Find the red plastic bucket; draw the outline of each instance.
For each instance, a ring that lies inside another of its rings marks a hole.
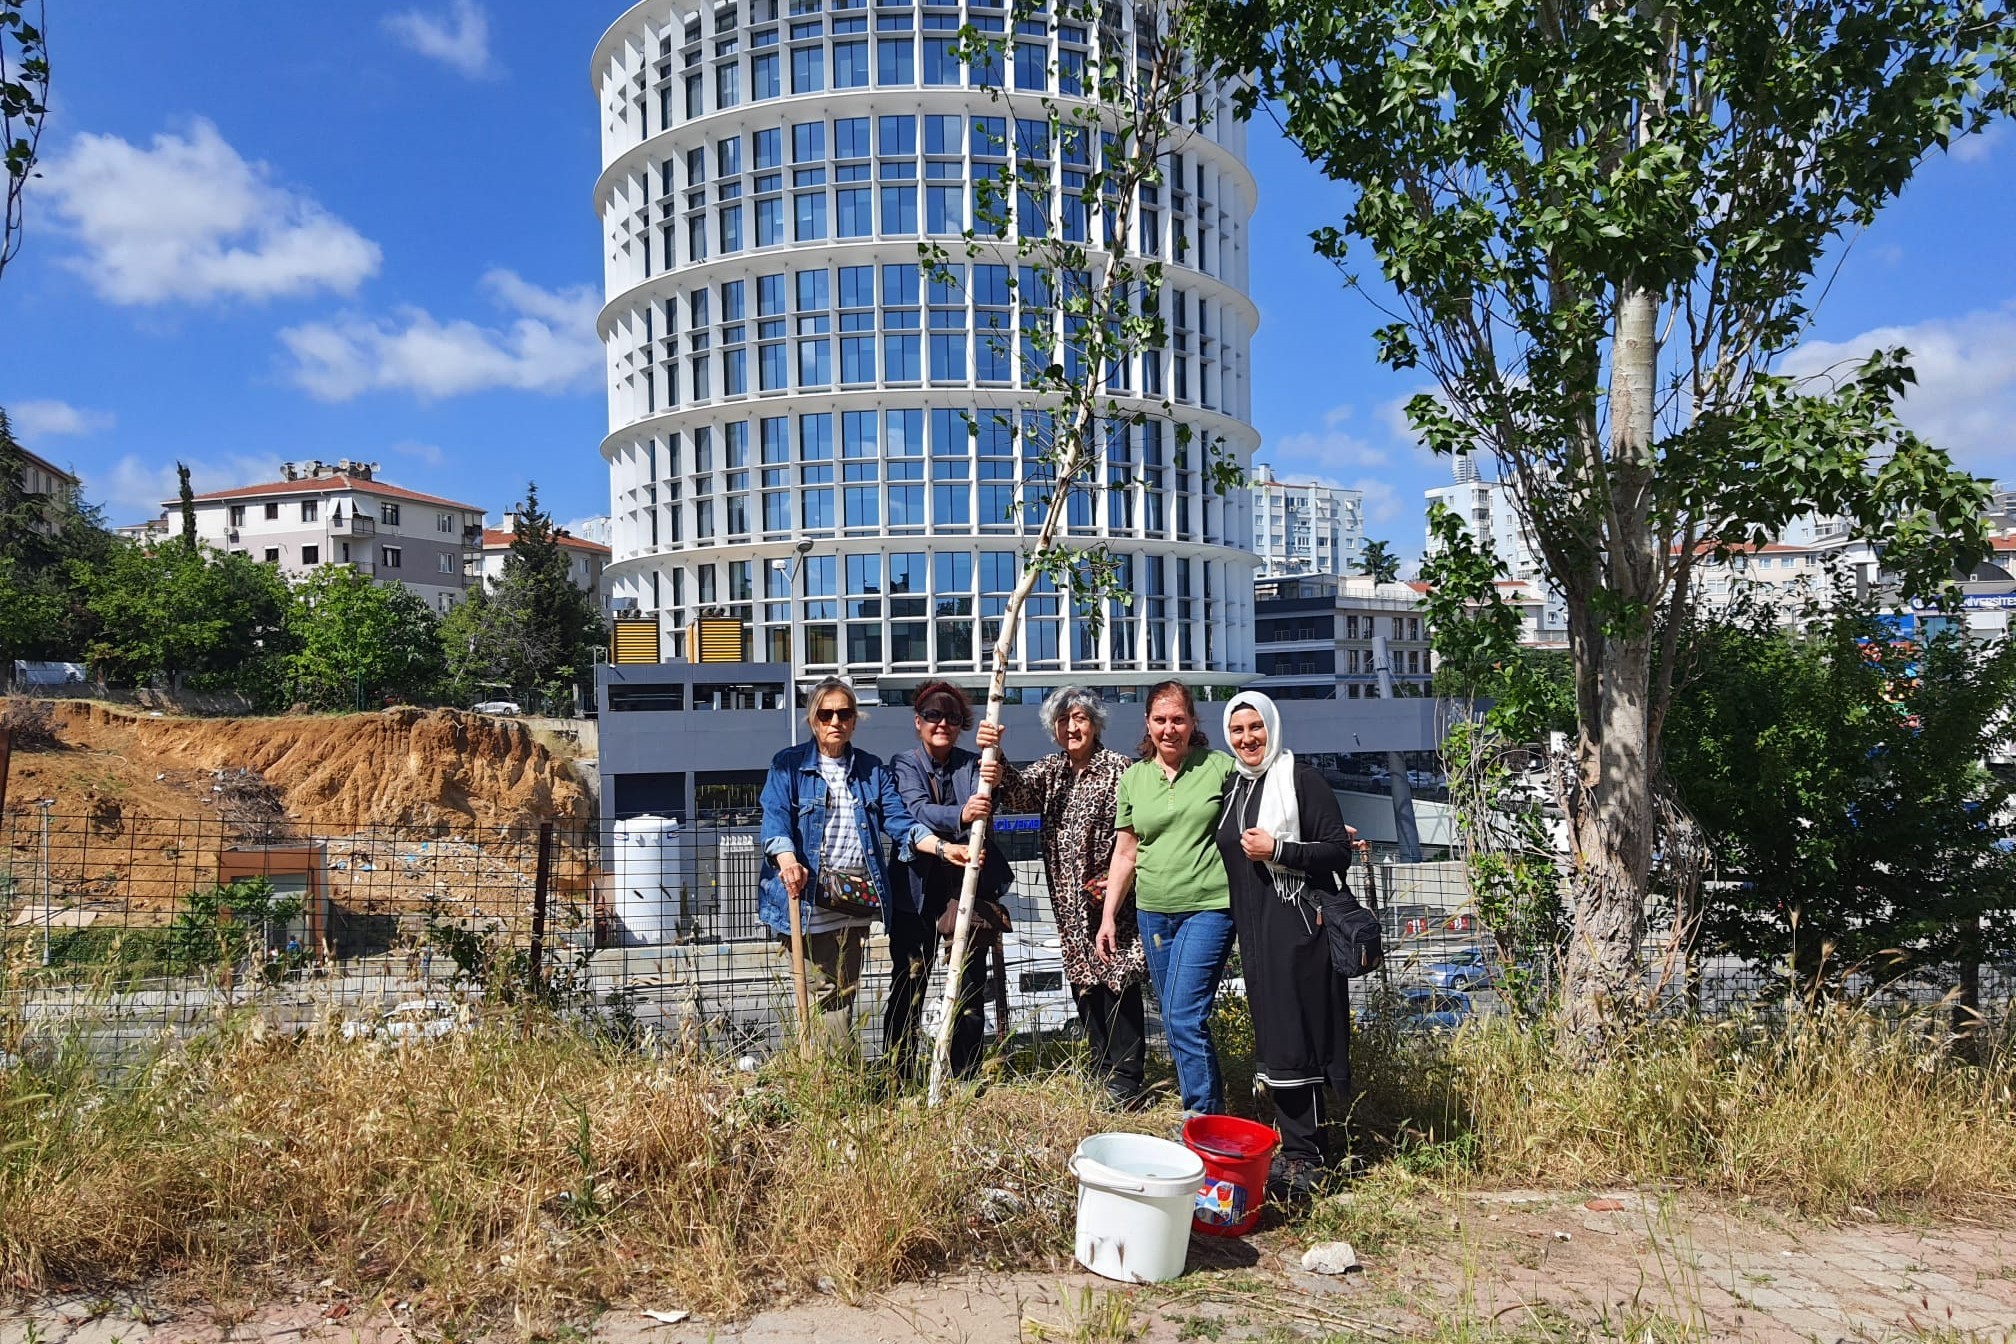
[[[1183,1125],[1182,1140],[1204,1162],[1205,1172],[1193,1213],[1193,1229],[1201,1234],[1225,1237],[1245,1236],[1257,1226],[1264,1205],[1266,1182],[1273,1154],[1280,1140],[1276,1130],[1258,1123],[1223,1114],[1192,1117]]]

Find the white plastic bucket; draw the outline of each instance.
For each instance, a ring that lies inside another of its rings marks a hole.
[[[1146,1135],[1110,1132],[1085,1139],[1067,1164],[1079,1183],[1075,1256],[1079,1263],[1094,1273],[1123,1282],[1156,1282],[1177,1279],[1185,1268],[1195,1199],[1204,1171],[1202,1159],[1183,1145]]]

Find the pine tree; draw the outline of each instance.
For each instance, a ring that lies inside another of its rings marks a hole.
[[[78,564],[87,569],[105,562],[114,540],[105,530],[98,511],[69,495],[30,495],[26,490],[27,459],[25,451],[14,438],[6,412],[0,408],[0,667],[19,659],[79,658],[94,626],[73,573]]]
[[[570,560],[550,517],[540,506],[535,483],[528,483],[526,499],[514,512],[514,537],[499,580],[486,600],[488,619],[473,624],[456,622],[458,637],[476,647],[450,652],[457,665],[497,669],[520,699],[571,707],[572,690],[588,672],[604,632],[595,596],[575,585],[569,574]]]

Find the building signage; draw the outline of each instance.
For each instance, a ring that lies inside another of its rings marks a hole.
[[[1962,597],[1961,607],[1971,610],[2005,610],[2016,609],[2016,592],[1997,594],[1970,594]],[[1937,604],[1915,599],[1910,603],[1912,611],[1927,611],[1936,613],[1939,609]]]

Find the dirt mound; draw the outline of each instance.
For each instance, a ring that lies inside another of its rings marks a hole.
[[[547,820],[573,835],[591,824],[591,800],[566,761],[552,754],[520,723],[448,710],[394,709],[372,714],[234,719],[162,718],[97,702],[61,701],[49,708],[53,741],[16,745],[0,831],[18,887],[35,879],[42,845],[38,799],[53,799],[48,821],[51,878],[73,896],[104,900],[176,896],[212,879],[214,854],[227,847],[308,839],[392,845],[481,839],[486,846],[529,840]]]
[[[310,831],[327,833],[376,826],[440,828],[450,831],[525,831],[543,821],[580,824],[590,818],[589,796],[569,769],[517,722],[447,710],[394,709],[372,714],[211,720],[153,717],[90,702],[61,702],[53,707],[59,751],[16,757],[17,782],[25,783],[39,755],[55,786],[56,812],[87,813],[90,807],[65,807],[64,782],[97,773],[60,759],[78,751],[95,758],[89,765],[110,773],[114,792],[139,792],[127,808],[169,803],[189,789],[139,790],[140,782],[168,784],[181,772],[250,772],[272,787],[289,818]],[[161,815],[186,815],[199,794]],[[149,778],[118,783],[116,777],[136,771]],[[10,803],[17,809],[27,796],[10,789]]]

